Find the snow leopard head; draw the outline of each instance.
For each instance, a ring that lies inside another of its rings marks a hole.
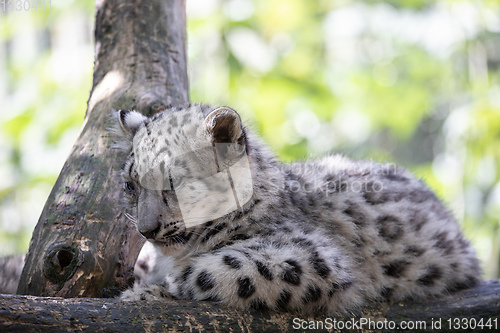
[[[143,116],[140,112],[121,110],[116,113],[117,124],[115,132],[122,138],[116,145],[129,154],[122,170],[123,187],[128,204],[134,211],[133,217],[140,233],[153,243],[165,245],[180,243],[187,228],[218,219],[242,207],[252,196],[252,182],[249,164],[246,154],[245,132],[238,114],[230,108],[226,107],[213,108],[207,105],[191,104],[182,108],[171,108],[150,118]]]

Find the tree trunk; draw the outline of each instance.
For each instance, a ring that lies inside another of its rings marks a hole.
[[[113,139],[108,135],[109,119],[113,109],[136,109],[147,115],[163,110],[166,105],[188,102],[185,5],[185,0],[105,0],[96,2],[95,50],[96,54],[92,89],[83,128],[66,162],[46,203],[32,237],[18,288],[18,294],[31,295],[73,297],[108,297],[116,295],[132,282],[134,264],[142,244],[139,234],[127,222],[120,207],[122,189],[118,176],[120,165],[116,152],[109,148]]]
[[[328,325],[337,325],[331,328],[335,331],[364,332],[382,331],[399,332],[459,332],[463,331],[478,332],[498,331],[500,327],[500,280],[491,280],[478,287],[453,294],[439,300],[433,300],[424,304],[410,303],[398,303],[391,306],[381,304],[378,308],[365,311],[361,317],[331,318],[323,315],[312,318],[294,314],[279,314],[271,312],[245,312],[224,308],[213,303],[184,301],[123,303],[115,299],[70,299],[1,295],[0,316],[0,332],[42,332],[79,331],[145,332],[176,331],[205,332],[264,332],[319,331],[324,332]],[[346,330],[352,326],[353,330]]]

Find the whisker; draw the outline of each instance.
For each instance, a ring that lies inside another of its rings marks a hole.
[[[136,217],[126,212],[125,211],[125,216],[129,221],[131,223],[136,226],[137,226],[137,222]]]

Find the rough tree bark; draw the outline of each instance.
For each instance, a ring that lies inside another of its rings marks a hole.
[[[243,312],[225,308],[212,303],[183,301],[126,303],[113,299],[70,299],[4,295],[0,308],[0,332],[58,332],[62,331],[115,332],[179,332],[183,331],[196,332],[280,332],[305,331],[304,328],[317,328],[306,330],[312,332],[325,331],[317,321],[327,323],[325,314],[314,318],[291,314],[279,314],[271,312]],[[493,280],[473,289],[462,291],[439,300],[432,300],[426,303],[402,303],[381,306],[364,312],[361,317],[331,318],[338,320],[334,331],[363,332],[463,332],[487,332],[498,331],[500,327],[500,281]],[[353,330],[344,329],[354,323],[358,323]],[[478,326],[482,319],[483,326]],[[297,331],[297,325],[301,325]]]
[[[106,129],[111,109],[134,108],[148,115],[162,110],[166,105],[188,102],[188,88],[186,64],[185,0],[102,0],[96,6],[96,60],[93,84],[84,127],[50,195],[34,232],[17,293],[42,296],[60,296],[66,298],[0,295],[0,331],[18,332],[99,331],[176,331],[287,332],[294,328],[293,314],[280,314],[261,312],[242,312],[203,302],[173,301],[166,303],[151,302],[123,303],[115,299],[74,297],[111,297],[130,283],[135,260],[142,244],[136,232],[126,221],[118,204],[121,190],[117,176],[118,166],[116,155],[109,147],[111,142]],[[497,279],[478,287],[423,304],[399,303],[365,311],[363,317],[374,320],[413,321],[425,321],[425,331],[437,331],[432,325],[438,318],[443,321],[443,331],[448,331],[445,320],[455,318],[496,319],[497,329],[500,321],[500,283]],[[317,316],[315,320],[324,320],[325,316]]]
[[[108,136],[109,117],[113,109],[137,109],[148,116],[163,109],[166,105],[188,102],[188,87],[186,49],[185,0],[179,0],[107,0],[96,2],[95,50],[96,54],[93,84],[83,129],[72,150],[46,203],[32,237],[17,293],[28,295],[72,297],[105,297],[114,296],[131,282],[134,262],[142,245],[140,237],[125,219],[119,206],[121,189],[117,176],[120,165],[115,153],[110,147],[112,139]]]

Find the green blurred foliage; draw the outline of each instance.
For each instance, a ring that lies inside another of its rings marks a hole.
[[[27,251],[32,231],[37,221],[47,197],[82,125],[91,84],[93,62],[92,29],[94,1],[70,1],[59,3],[52,1],[50,9],[47,1],[45,10],[39,9],[20,10],[0,8],[0,207],[0,256]]]
[[[500,6],[498,1],[446,0],[435,1],[413,0],[396,1],[362,0],[187,0],[189,70],[192,100],[232,106],[239,111],[245,121],[258,132],[282,160],[288,161],[313,157],[331,153],[341,153],[352,157],[394,162],[405,166],[427,182],[449,206],[478,250],[487,278],[499,277],[500,229]],[[90,86],[93,61],[91,34],[94,4],[90,1],[70,1],[53,7],[51,12],[0,13],[0,41],[9,52],[0,53],[0,129],[0,172],[8,176],[0,184],[0,254],[26,250],[30,232],[83,121]],[[35,56],[28,57],[21,51],[14,52],[16,41],[31,42],[24,37],[27,31],[34,34]],[[85,27],[77,44],[63,32],[77,23]]]

